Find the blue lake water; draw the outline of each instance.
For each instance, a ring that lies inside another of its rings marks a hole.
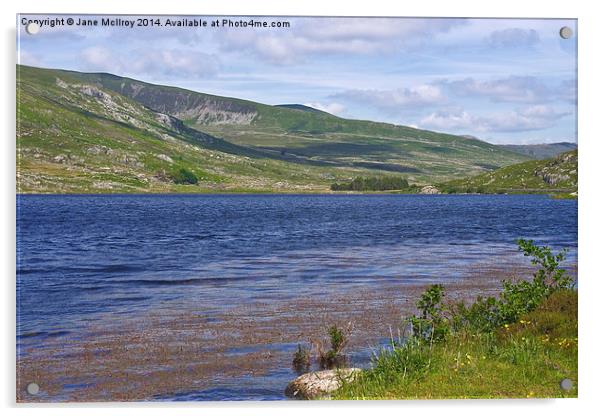
[[[533,238],[537,243],[569,248],[569,262],[577,262],[577,200],[553,200],[547,196],[527,195],[424,195],[123,195],[99,196],[21,195],[17,197],[17,340],[43,343],[45,339],[75,332],[99,314],[134,314],[154,304],[184,300],[193,296],[214,310],[257,300],[267,301],[312,293],[326,286],[367,287],[388,281],[435,281],[459,278],[458,269],[503,254],[517,255],[516,238]]]

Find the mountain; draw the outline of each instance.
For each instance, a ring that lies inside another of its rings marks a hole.
[[[530,161],[504,167],[491,172],[469,178],[449,181],[436,186],[439,190],[449,193],[530,193],[553,192],[571,193],[577,191],[578,181],[578,158],[577,149],[561,154],[552,159]]]
[[[412,183],[429,183],[476,174],[528,159],[528,157],[479,140],[383,123],[345,119],[308,107],[295,105],[271,106],[250,101],[195,92],[175,87],[161,86],[104,73],[89,73],[28,67],[19,65],[17,69],[17,186],[19,192],[263,192],[313,192],[328,191],[330,184],[359,176],[382,175],[403,175]]]
[[[523,154],[535,159],[545,159],[552,158],[562,153],[576,149],[578,144],[570,142],[560,142],[558,143],[523,145],[501,145],[502,148],[518,153]]]

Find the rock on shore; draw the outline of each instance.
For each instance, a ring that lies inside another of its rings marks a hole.
[[[289,397],[299,399],[313,399],[326,397],[340,387],[343,381],[352,381],[362,370],[357,368],[345,368],[347,369],[326,370],[307,373],[300,376],[288,384],[285,390],[285,394]]]
[[[427,186],[422,187],[420,191],[421,194],[439,194],[440,192],[435,186],[429,185],[425,185]]]

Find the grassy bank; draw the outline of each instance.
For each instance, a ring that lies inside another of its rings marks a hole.
[[[564,251],[554,255],[547,247],[537,247],[530,242],[520,241],[521,248],[539,268],[531,281],[506,282],[499,298],[478,299],[472,306],[461,303],[443,303],[444,292],[441,286],[435,285],[424,293],[417,304],[421,314],[406,321],[410,334],[391,341],[391,345],[377,354],[370,369],[363,371],[353,383],[345,383],[332,397],[338,399],[437,399],[460,398],[528,398],[577,397],[578,364],[577,347],[577,292],[574,288],[574,282],[558,264],[564,259]],[[563,379],[570,379],[574,385],[566,391],[559,385]]]
[[[471,332],[464,330],[449,337],[445,343],[432,345],[418,344],[389,350],[380,354],[372,370],[364,372],[356,382],[343,386],[333,397],[339,399],[416,399],[569,397],[577,397],[577,291],[567,290],[553,294],[536,310],[526,315],[517,322],[502,328],[492,334]],[[560,389],[560,380],[570,378],[576,386],[568,392]]]

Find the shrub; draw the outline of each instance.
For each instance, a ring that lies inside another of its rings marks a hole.
[[[563,269],[559,267],[561,262],[566,258],[566,249],[554,254],[548,246],[537,247],[532,240],[518,239],[518,246],[525,256],[530,256],[532,265],[539,266],[531,281],[523,280],[516,282],[505,280],[503,284],[503,289],[498,299],[492,297],[484,298],[478,298],[470,307],[460,304],[454,306],[454,327],[465,325],[481,331],[491,331],[503,325],[515,322],[519,317],[532,311],[551,295],[560,290],[572,289],[575,283],[573,278]]]
[[[539,281],[547,287],[550,293],[560,289],[570,289],[574,287],[575,283],[573,278],[567,274],[566,270],[559,267],[560,263],[566,259],[567,249],[563,249],[559,253],[554,254],[549,247],[545,246],[540,247],[535,245],[533,240],[518,239],[518,243],[519,247],[525,256],[530,256],[532,265],[540,266],[534,276],[534,281]]]
[[[443,315],[443,308],[441,303],[445,295],[443,286],[438,284],[429,287],[421,296],[417,304],[417,306],[421,313],[419,317],[414,315],[410,319],[414,336],[424,340],[439,341],[444,340],[449,330],[448,320]]]
[[[198,180],[197,176],[189,170],[185,168],[181,168],[170,175],[174,183],[179,184],[197,184]]]
[[[451,327],[456,331],[466,328],[481,331],[491,328],[497,327],[496,316],[495,310],[497,309],[498,303],[497,299],[490,297],[485,298],[478,296],[475,302],[471,305],[467,306],[463,300],[450,306],[451,314]]]

